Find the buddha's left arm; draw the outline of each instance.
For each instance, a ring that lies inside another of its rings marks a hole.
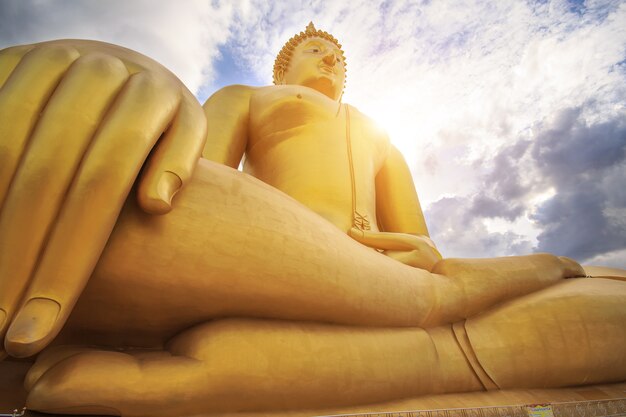
[[[380,232],[364,231],[354,228],[349,232],[353,238],[366,245],[380,250],[384,250],[387,255],[401,262],[424,269],[431,270],[442,257],[429,236],[425,220],[409,169],[403,157],[397,149],[390,144],[389,152],[375,178],[376,192],[376,199],[377,221]]]
[[[376,177],[376,205],[378,225],[381,231],[403,233],[429,237],[429,235],[419,200],[415,188],[410,171],[402,155],[394,146],[390,145],[389,153]]]

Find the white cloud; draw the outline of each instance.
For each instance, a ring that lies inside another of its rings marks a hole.
[[[624,263],[624,259],[626,259],[626,249],[614,251],[602,254],[590,259],[586,263],[587,265],[602,266],[618,268],[625,268]]]
[[[104,2],[56,1],[9,1],[0,3],[0,48],[15,44],[30,43],[53,39],[74,38],[99,40],[125,46],[149,56],[172,70],[192,91],[196,91],[206,79],[215,77],[212,62],[219,55],[218,46],[227,40],[229,35],[229,25],[233,9],[229,2],[215,3],[199,0],[188,0],[184,2],[137,0],[130,1],[112,0]]]

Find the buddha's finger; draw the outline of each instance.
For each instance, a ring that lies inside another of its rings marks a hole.
[[[33,49],[35,45],[22,45],[6,48],[0,51],[0,88],[2,87],[13,71],[26,53]]]
[[[62,77],[70,66],[79,56],[78,51],[71,47],[60,45],[45,45],[37,48],[27,53],[11,73],[0,91],[0,206],[1,206],[20,160],[21,156],[40,114]]]
[[[129,416],[138,415],[188,415],[203,411],[197,407],[208,400],[203,401],[206,382],[209,376],[200,361],[182,356],[161,356],[138,359],[126,353],[100,351],[75,354],[59,362],[41,376],[29,392],[26,404],[28,408],[46,412],[62,413],[109,414]]]
[[[433,252],[426,252],[415,250],[410,251],[384,251],[385,255],[400,262],[413,267],[423,269],[431,272],[439,260]]]
[[[74,48],[64,46],[52,45],[29,51],[11,48],[3,51],[2,76],[5,80],[0,89],[0,207],[2,206],[10,184],[32,130],[43,108],[67,69],[80,56]],[[0,305],[0,330],[6,326],[8,317]],[[13,277],[0,276],[0,284]],[[24,52],[23,56],[19,58],[20,52]],[[4,352],[0,352],[0,356],[5,356]]]
[[[35,362],[29,369],[24,380],[24,386],[26,391],[30,391],[35,384],[41,377],[46,372],[60,362],[72,356],[82,353],[91,352],[96,350],[95,348],[84,346],[56,346],[45,350],[37,356],[37,360]]]
[[[27,150],[16,172],[4,204],[0,211],[0,306],[9,321],[28,284],[48,232],[57,214],[82,158],[107,110],[129,75],[124,64],[117,58],[99,54],[93,54],[79,58],[70,68],[48,103],[32,135]],[[0,324],[0,341],[4,333],[7,324]]]
[[[143,169],[142,176],[139,182],[138,197],[139,205],[147,212],[155,214],[163,214],[171,210],[171,201],[175,193],[189,180],[201,154],[206,138],[206,120],[202,107],[190,93],[182,99],[179,111],[171,126],[160,140],[157,147],[152,153]]]
[[[425,236],[418,236],[402,233],[379,232],[364,230],[353,227],[348,232],[351,237],[364,245],[380,250],[384,250],[387,255],[405,264],[430,271],[442,257],[434,245],[431,239]]]
[[[404,233],[380,232],[362,230],[356,227],[352,227],[348,232],[351,237],[361,243],[369,247],[382,250],[407,251],[415,250],[422,251],[432,251],[441,256],[437,250],[420,237]]]
[[[38,352],[54,338],[66,320],[97,262],[116,221],[122,206],[145,159],[159,137],[175,116],[180,99],[179,91],[171,88],[170,84],[148,73],[138,73],[131,77],[114,103],[83,159],[50,234],[22,306],[12,323],[5,339],[5,348],[9,354],[18,357],[30,356]]]
[[[34,386],[45,373],[64,360],[78,354],[93,352],[115,351],[112,349],[99,349],[94,347],[78,345],[63,345],[45,349],[39,354],[34,364],[30,367],[24,380],[24,386],[27,392],[31,391]],[[138,360],[154,360],[157,358],[166,358],[171,357],[171,353],[164,351],[144,350],[138,349],[125,352]]]

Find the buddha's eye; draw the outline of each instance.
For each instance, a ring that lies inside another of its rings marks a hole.
[[[321,52],[321,49],[319,48],[311,48],[307,50],[306,51],[306,52],[313,53],[317,53]]]

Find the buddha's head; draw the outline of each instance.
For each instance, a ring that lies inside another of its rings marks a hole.
[[[293,84],[306,86],[316,90],[335,100],[340,99],[345,83],[346,71],[344,55],[340,44],[333,36],[326,32],[317,30],[311,21],[305,30],[291,38],[283,47],[277,57],[274,66],[274,84]]]

